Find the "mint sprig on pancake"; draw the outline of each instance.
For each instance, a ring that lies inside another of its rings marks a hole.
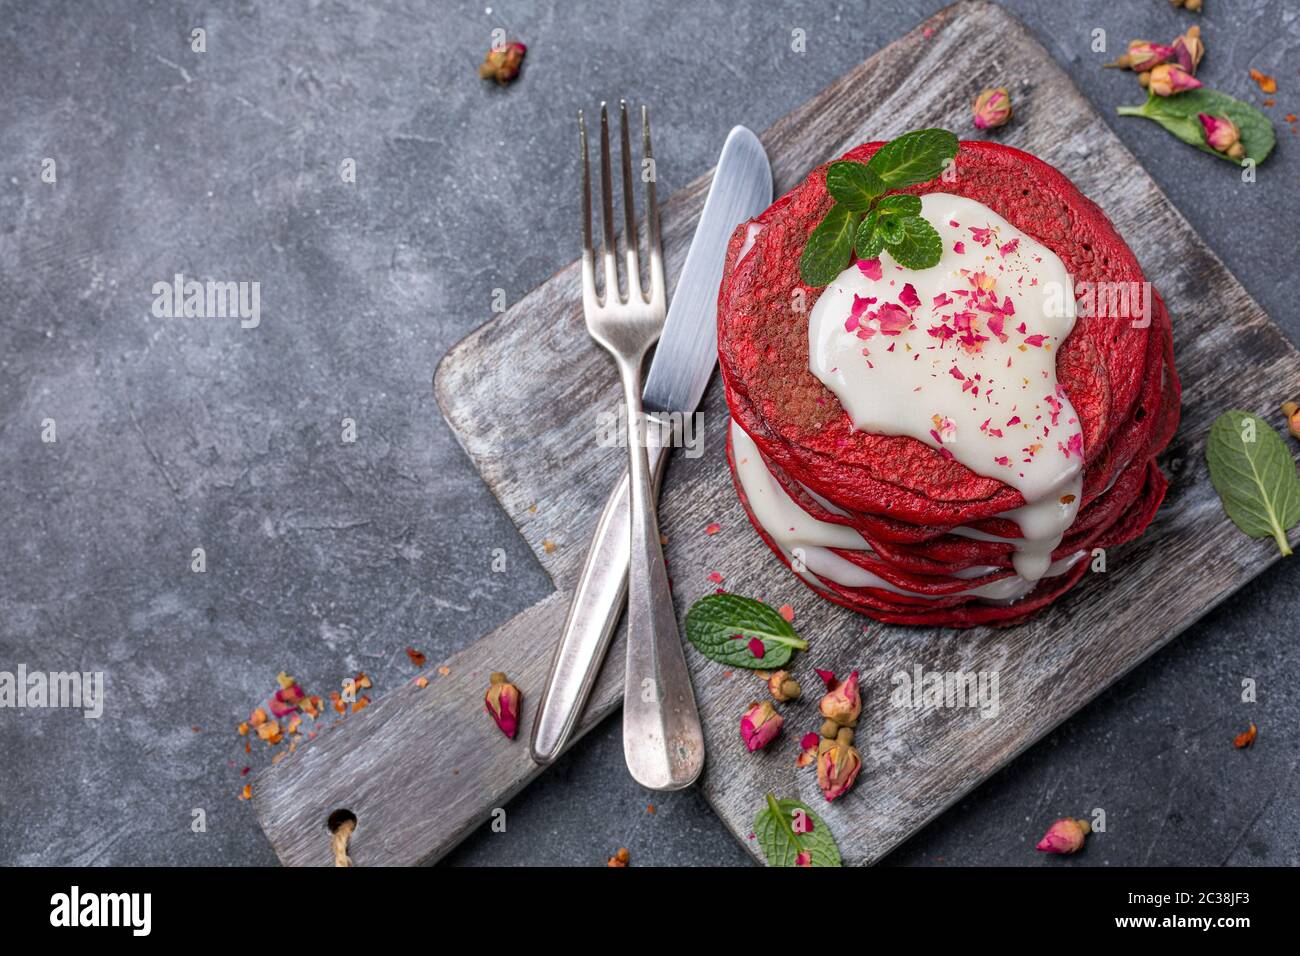
[[[920,215],[920,201],[916,196],[888,192],[930,181],[941,174],[958,152],[957,135],[942,129],[926,129],[906,133],[882,146],[867,162],[839,161],[827,167],[826,188],[835,202],[812,233],[800,259],[800,277],[810,287],[824,287],[848,266],[854,253],[861,259],[873,259],[887,248],[901,267],[917,270],[937,265],[943,249],[935,228]]]

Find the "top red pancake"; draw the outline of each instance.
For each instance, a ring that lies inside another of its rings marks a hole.
[[[744,258],[738,257],[749,230],[742,225],[732,237],[719,296],[718,319],[720,365],[733,414],[772,462],[801,482],[849,509],[942,528],[987,518],[1025,503],[1018,491],[996,479],[982,476],[911,437],[879,435],[856,430],[835,396],[808,369],[808,315],[821,291],[800,282],[798,263],[809,234],[831,205],[823,166],[754,221],[762,227]],[[1123,283],[1139,296],[1150,294],[1134,256],[1099,209],[1056,170],[1022,151],[984,142],[963,142],[958,150],[956,182],[936,180],[904,191],[911,193],[950,192],[982,203],[1059,255],[1080,290],[1085,283]],[[1083,432],[1086,470],[1097,464],[1110,473],[1124,465],[1107,452],[1116,434],[1131,418],[1148,370],[1148,337],[1166,321],[1163,315],[1148,327],[1137,327],[1129,316],[1082,315],[1057,355],[1057,377],[1079,416]],[[852,150],[843,158],[865,161],[883,144],[874,142]],[[1094,470],[1088,478],[1103,485],[1110,479]],[[1141,300],[1131,301],[1131,315],[1141,315]]]

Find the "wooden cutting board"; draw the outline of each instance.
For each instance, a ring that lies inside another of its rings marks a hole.
[[[819,687],[811,667],[862,671],[864,708],[857,739],[865,764],[856,791],[828,807],[817,792],[814,771],[794,769],[798,737],[819,726],[813,701],[786,707],[787,731],[766,753],[749,756],[739,744],[738,715],[763,689],[757,680],[688,652],[709,750],[702,791],[730,829],[752,850],[751,823],[766,793],[803,799],[823,812],[848,863],[874,863],[1279,557],[1273,542],[1249,540],[1227,522],[1208,480],[1202,445],[1214,415],[1235,406],[1276,419],[1274,382],[1300,379],[1300,355],[1190,227],[1024,26],[996,5],[969,1],[951,6],[865,62],[764,133],[779,196],[813,167],[859,143],[936,125],[970,134],[969,104],[983,87],[1006,85],[1016,104],[1015,120],[997,140],[1033,152],[1059,168],[1102,207],[1131,245],[1174,316],[1177,362],[1184,386],[1183,424],[1162,462],[1173,483],[1159,518],[1140,541],[1107,554],[1107,572],[1094,574],[1032,623],[1008,630],[928,630],[882,626],[814,598],[761,544],[738,504],[724,460],[727,409],[716,381],[704,399],[704,455],[691,461],[678,452],[668,470],[660,512],[679,611],[715,587],[707,578],[716,569],[733,591],[795,606],[797,628],[813,647],[795,660],[796,675],[810,691]],[[465,449],[556,583],[556,592],[455,656],[424,690],[408,684],[256,777],[253,806],[277,853],[286,864],[329,865],[328,815],[343,807],[358,817],[350,852],[358,865],[412,864],[436,860],[540,772],[528,758],[526,740],[568,600],[600,506],[623,466],[621,453],[597,446],[598,411],[615,409],[620,396],[613,365],[584,333],[576,262],[461,342],[442,361],[434,382],[439,403]],[[974,710],[914,710],[890,705],[891,675],[914,669],[999,673],[1000,715],[984,720]],[[670,285],[678,273],[710,180],[708,174],[670,198],[661,211]],[[481,712],[483,691],[493,670],[506,670],[525,694],[520,739],[508,743]],[[583,721],[586,731],[621,702],[622,636],[613,646]],[[1234,170],[1188,151],[1185,158],[1230,185]],[[724,530],[706,537],[711,521]]]

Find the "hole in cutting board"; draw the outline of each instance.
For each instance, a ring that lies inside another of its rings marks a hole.
[[[349,821],[356,825],[357,821],[356,815],[348,809],[340,808],[332,812],[327,819],[327,827],[331,833],[336,832],[340,826]]]

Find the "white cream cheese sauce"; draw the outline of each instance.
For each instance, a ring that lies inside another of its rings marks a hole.
[[[869,543],[854,529],[816,519],[795,502],[768,469],[751,437],[733,420],[730,425],[732,446],[737,475],[756,520],[794,564],[797,558],[805,570],[795,572],[816,585],[823,578],[845,587],[871,587],[898,594],[931,599],[941,597],[906,590],[851,562],[830,549],[871,551]],[[1003,579],[956,592],[992,601],[1011,602],[1027,594],[1035,583],[1016,574]],[[1044,576],[1062,574],[1084,555],[1080,553],[1050,564]],[[996,569],[989,567],[968,568],[954,575],[960,578],[982,576]]]
[[[757,238],[762,231],[763,227],[761,224],[752,221],[747,224],[746,233],[736,259],[737,265],[748,254],[753,247]]]
[[[1000,515],[1020,526],[1013,562],[1018,574],[1030,583],[1049,573],[1052,553],[1075,518],[1081,498],[1083,453],[1081,425],[1056,376],[1056,353],[1074,325],[1074,292],[1065,265],[1056,255],[979,202],[941,192],[922,196],[922,213],[943,239],[940,263],[926,270],[904,270],[885,252],[879,260],[852,265],[825,289],[809,316],[810,371],[835,394],[857,428],[881,434],[904,435],[920,440],[983,476],[995,478],[1019,490],[1027,504]]]

